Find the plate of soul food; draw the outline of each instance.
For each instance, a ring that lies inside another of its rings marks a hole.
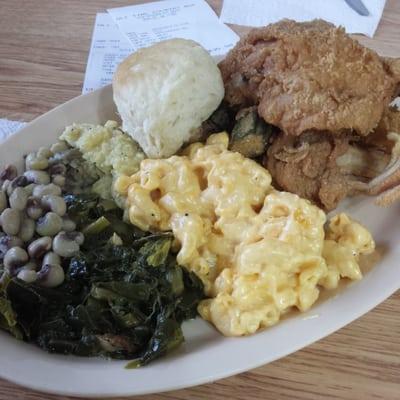
[[[328,335],[369,311],[399,288],[400,272],[396,260],[400,258],[398,218],[400,113],[394,104],[400,84],[400,61],[381,57],[346,35],[345,31],[323,21],[300,23],[287,20],[249,32],[218,65],[198,43],[181,39],[169,40],[135,52],[119,65],[112,85],[74,99],[41,116],[0,145],[0,268],[0,319],[1,335],[0,376],[30,388],[54,393],[92,397],[133,395],[171,390],[209,382],[271,362]]]

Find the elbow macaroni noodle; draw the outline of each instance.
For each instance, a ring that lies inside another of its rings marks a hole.
[[[130,177],[122,176],[116,181],[115,190],[126,197],[130,221],[144,230],[172,230],[178,246],[177,262],[195,273],[203,280],[208,298],[199,304],[199,313],[203,318],[213,323],[224,335],[235,336],[250,334],[261,328],[270,326],[278,322],[281,316],[293,307],[303,311],[308,310],[317,299],[321,288],[335,288],[342,277],[356,280],[362,277],[358,262],[359,255],[371,253],[374,249],[374,241],[367,230],[344,214],[337,215],[330,222],[325,234],[324,227],[326,216],[322,210],[294,194],[276,191],[271,185],[271,177],[268,171],[255,162],[228,150],[228,137],[226,133],[211,135],[205,144],[195,143],[186,148],[181,156],[175,156],[165,159],[142,161],[140,171]]]

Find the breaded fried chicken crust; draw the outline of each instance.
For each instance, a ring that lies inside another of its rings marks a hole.
[[[400,79],[400,65],[394,60],[380,57],[372,50],[366,48],[346,34],[344,30],[324,21],[318,20],[302,23],[289,20],[284,20],[274,24],[253,30],[234,47],[220,65],[226,90],[225,98],[231,106],[239,108],[257,105],[259,114],[269,123],[278,127],[288,135],[297,136],[308,130],[331,132],[334,136],[350,130],[362,136],[369,134],[377,127],[384,111],[398,91]]]

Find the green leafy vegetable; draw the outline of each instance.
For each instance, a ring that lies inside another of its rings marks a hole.
[[[202,139],[206,139],[210,134],[224,131],[231,132],[234,123],[235,117],[234,111],[223,101],[220,105],[207,120],[203,122],[200,130]]]
[[[110,222],[106,217],[102,216],[84,228],[82,232],[86,235],[89,235],[98,234],[103,231],[108,227],[109,227],[111,223]]]
[[[7,274],[3,274],[0,290],[1,295],[0,300],[0,328],[8,331],[14,336],[18,339],[22,339],[23,337],[22,333],[17,325],[17,318],[12,306],[11,302],[5,297],[5,293],[7,288],[8,283],[10,282],[10,278]]]
[[[136,368],[146,364],[158,357],[159,354],[164,354],[180,345],[184,340],[181,328],[177,321],[171,318],[167,318],[162,313],[157,320],[157,324],[154,333],[149,342],[148,348],[142,356],[142,357],[131,362],[126,365],[127,370],[128,369]]]
[[[139,254],[143,256],[148,265],[155,267],[159,266],[165,262],[169,253],[171,245],[171,240],[168,238],[164,239],[160,239],[157,241],[147,241],[140,250]]]
[[[135,359],[128,367],[144,365],[179,345],[184,340],[180,325],[183,320],[195,317],[198,303],[204,297],[202,283],[197,277],[177,265],[175,256],[170,253],[173,236],[169,233],[147,234],[122,221],[122,211],[113,205],[110,200],[101,200],[97,194],[65,195],[69,215],[76,221],[79,230],[85,230],[86,238],[79,254],[64,265],[66,279],[62,285],[56,288],[48,288],[26,283],[16,278],[11,279],[4,272],[0,286],[0,327],[16,337],[33,343],[50,352],[88,356],[102,356],[121,359]]]
[[[100,199],[90,196],[68,196],[68,208],[81,226],[97,226],[96,221],[104,217],[110,223],[102,229],[92,229],[78,255],[70,260],[65,267],[66,280],[58,288],[48,288],[26,283],[16,278],[3,279],[0,294],[0,327],[7,330],[15,336],[34,343],[50,352],[83,356],[101,356],[120,359],[133,359],[128,368],[147,364],[181,344],[184,339],[181,328],[182,321],[196,316],[198,303],[204,297],[202,283],[196,276],[177,265],[175,256],[171,252],[172,234],[155,234],[144,236],[144,233],[118,220],[118,210],[112,209],[99,216],[103,210]]]
[[[115,232],[125,243],[129,244],[138,239],[147,235],[143,231],[123,221],[123,211],[116,206],[111,200],[104,200],[94,193],[86,193],[77,195],[71,194],[65,195],[64,199],[67,205],[67,210],[68,214],[77,224],[77,229],[85,233],[86,237],[86,244],[87,248],[98,247],[105,244]]]

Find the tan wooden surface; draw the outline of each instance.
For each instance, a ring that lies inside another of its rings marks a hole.
[[[249,372],[210,384],[168,393],[140,397],[144,400],[188,399],[257,399],[270,400],[285,399],[400,399],[400,293],[398,292],[374,310],[336,333],[292,355]],[[0,117],[27,121],[80,94],[86,65],[95,15],[109,7],[133,4],[141,1],[126,0],[0,0]],[[383,55],[400,57],[400,0],[388,0],[382,20],[374,39],[361,38],[362,42],[372,47]],[[68,398],[32,392],[0,379],[0,399],[29,400],[63,400]],[[221,6],[221,0],[209,0],[218,13]],[[237,32],[244,33],[247,28],[233,26]]]

